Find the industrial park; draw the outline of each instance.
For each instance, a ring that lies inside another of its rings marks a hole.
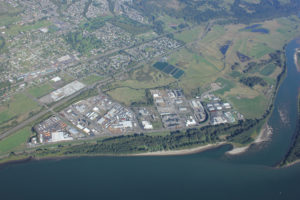
[[[76,102],[63,110],[57,115],[51,117],[34,126],[36,137],[32,137],[29,144],[31,146],[42,144],[69,141],[87,138],[116,136],[157,131],[169,131],[204,126],[209,124],[214,125],[229,123],[234,123],[238,120],[243,120],[243,116],[233,109],[231,105],[212,95],[206,95],[203,101],[199,98],[187,100],[182,90],[178,89],[168,90],[150,90],[153,100],[154,105],[145,107],[127,107],[115,101],[105,94],[101,92],[96,96]],[[61,99],[66,97],[77,90],[84,87],[84,84],[76,81],[41,98],[40,101],[48,104],[51,100],[45,101],[49,99],[56,102],[59,97]]]

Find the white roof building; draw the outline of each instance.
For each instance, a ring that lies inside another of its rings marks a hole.
[[[47,33],[48,32],[48,28],[40,28],[39,30],[44,33]]]
[[[82,130],[84,127],[79,124],[77,126],[78,129]]]
[[[66,135],[65,134],[64,132],[53,132],[51,135],[51,142],[55,142],[64,141],[73,140],[73,138]]]
[[[224,102],[223,107],[227,109],[231,109],[231,107],[229,103],[225,103]]]
[[[83,131],[88,134],[90,133],[90,130],[88,128],[84,128]]]
[[[58,60],[58,62],[64,62],[69,60],[72,58],[68,55],[66,55],[62,57],[56,60]]]
[[[150,122],[146,121],[142,121],[142,124],[145,130],[152,130],[153,128],[153,126]]]
[[[190,126],[195,126],[197,124],[195,120],[191,115],[190,118],[186,121],[186,125],[187,127]]]
[[[58,77],[55,77],[51,79],[53,82],[57,82],[61,81],[61,78],[57,76]]]

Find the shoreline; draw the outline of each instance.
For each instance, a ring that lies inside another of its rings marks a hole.
[[[300,48],[298,48],[295,50],[294,57],[294,61],[298,72],[300,72],[300,66],[298,62],[298,53],[300,53]]]
[[[280,167],[278,168],[286,168],[296,165],[300,163],[300,159],[296,160],[292,162],[287,164]]]
[[[271,136],[273,135],[273,131],[272,127],[269,126],[268,123],[265,123],[265,124],[262,128],[259,134],[253,142],[244,147],[235,147],[231,150],[224,153],[231,156],[238,155],[242,154],[248,151],[250,147],[254,145],[258,145],[262,143],[267,142],[271,140]]]
[[[143,153],[129,154],[126,156],[172,156],[187,155],[194,154],[206,151],[212,149],[217,148],[226,144],[230,144],[226,142],[221,142],[219,143],[213,144],[209,144],[202,146],[189,149],[176,150],[164,151],[149,152]]]
[[[198,153],[217,148],[230,143],[226,142],[219,142],[221,143],[209,144],[189,149],[175,150],[165,151],[147,152],[143,153],[123,154],[107,154],[83,155],[85,154],[79,155],[70,155],[54,156],[48,155],[50,156],[40,157],[31,156],[20,158],[16,157],[16,159],[13,159],[2,162],[0,162],[0,169],[8,165],[19,164],[28,162],[32,161],[53,160],[60,160],[73,158],[86,157],[137,157],[166,156],[172,156],[189,155]]]

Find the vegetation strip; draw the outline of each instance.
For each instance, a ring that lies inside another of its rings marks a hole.
[[[279,165],[280,166],[287,166],[297,162],[299,162],[300,158],[300,94],[299,92],[298,99],[298,106],[297,127],[295,132],[293,141],[291,146],[288,152],[285,156],[284,158]]]

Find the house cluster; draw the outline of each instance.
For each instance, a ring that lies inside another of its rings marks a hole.
[[[165,54],[169,51],[177,48],[181,46],[181,45],[178,41],[171,39],[167,37],[163,37],[140,45],[126,50],[126,52],[134,57],[136,61],[140,61],[149,60],[153,59],[155,57],[161,56]]]

